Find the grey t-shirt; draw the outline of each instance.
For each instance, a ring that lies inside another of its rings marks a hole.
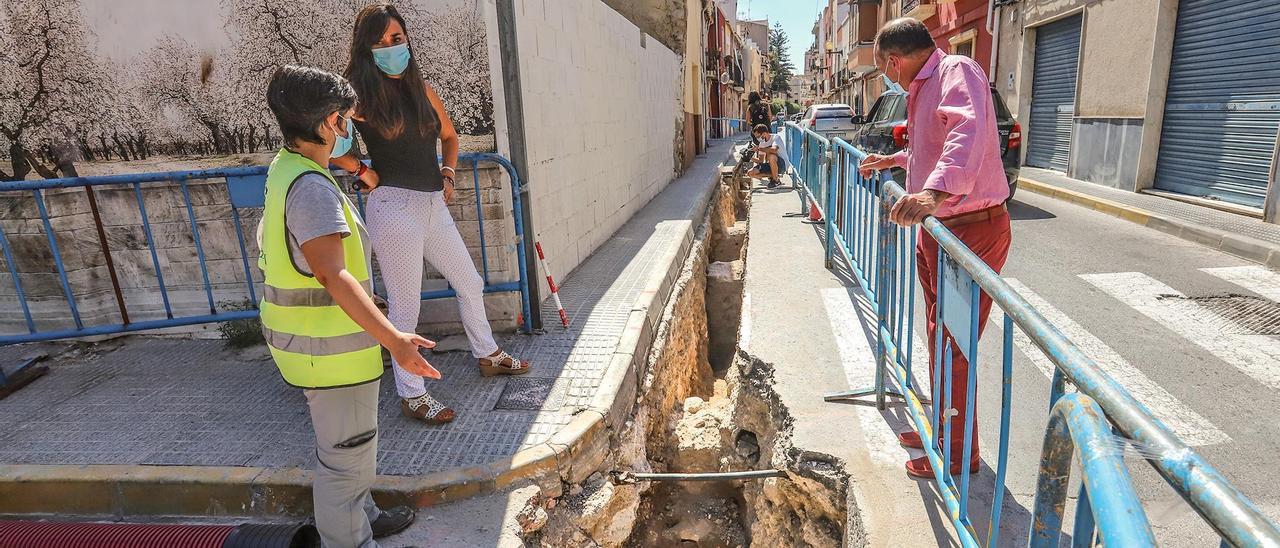
[[[300,245],[315,238],[337,233],[345,238],[351,234],[350,228],[346,222],[343,214],[342,201],[346,199],[335,185],[322,175],[314,173],[308,173],[301,176],[290,188],[285,201],[286,228],[288,233],[288,246],[295,265],[305,273],[310,274],[311,270],[300,249]],[[357,227],[363,240],[369,242],[364,229],[357,218]],[[369,264],[371,251],[366,244],[365,255],[366,264]]]

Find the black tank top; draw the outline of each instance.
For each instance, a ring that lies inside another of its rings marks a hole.
[[[418,130],[418,120],[412,108],[403,108],[405,126],[400,135],[392,139],[384,138],[380,132],[369,125],[359,121],[354,122],[365,144],[374,169],[379,177],[379,186],[396,187],[428,192],[443,190],[443,178],[440,172],[437,145],[439,122],[433,107],[428,103],[428,113],[436,119],[435,131],[424,137]],[[405,99],[400,102],[407,107]]]
[[[753,127],[759,124],[769,125],[770,121],[768,111],[768,106],[762,101],[754,104],[749,107],[750,118],[750,122]]]

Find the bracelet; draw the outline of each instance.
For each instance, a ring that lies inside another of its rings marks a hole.
[[[453,185],[455,184],[455,180],[453,177],[449,176],[442,176],[443,180],[448,182],[448,184]]]
[[[368,167],[362,162],[360,161],[359,166],[354,175],[356,178],[360,178],[362,175],[368,171]]]
[[[442,172],[443,170],[447,170],[452,174],[456,174],[456,170],[452,167],[448,166],[442,166],[441,168]]]

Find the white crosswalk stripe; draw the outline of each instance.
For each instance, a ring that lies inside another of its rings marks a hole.
[[[1192,410],[1141,372],[1101,340],[1015,278],[1005,278],[1006,282],[1044,316],[1047,321],[1056,327],[1085,354],[1091,358],[1108,374],[1124,387],[1185,443],[1192,446],[1200,446],[1228,442],[1230,438],[1209,421]],[[1021,330],[1015,327],[1015,345],[1048,377],[1052,377],[1054,365],[1030,340]],[[1001,318],[998,314],[992,318]]]
[[[840,362],[850,389],[861,389],[874,385],[876,367],[875,348],[869,344],[862,328],[854,302],[848,291],[838,288],[822,289],[822,294],[832,333],[840,356]],[[876,408],[870,405],[851,406],[859,421],[872,462],[880,466],[899,467],[908,457],[908,452],[898,444],[895,432]],[[914,347],[917,356],[928,356],[924,346],[917,337]],[[857,301],[867,307],[865,300],[859,294]],[[867,402],[874,402],[874,397],[866,397]],[[927,359],[920,359],[918,363],[926,363]]]
[[[1280,274],[1260,265],[1214,268],[1205,268],[1199,269],[1202,271],[1249,290],[1261,296],[1276,302],[1280,302]]]
[[[1235,330],[1230,322],[1195,302],[1179,298],[1184,296],[1169,286],[1145,274],[1133,272],[1126,273],[1086,274],[1080,277],[1117,299],[1185,338],[1269,388],[1280,390],[1280,341],[1266,336],[1235,334]]]

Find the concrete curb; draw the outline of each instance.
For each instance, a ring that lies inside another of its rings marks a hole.
[[[1154,213],[1144,209],[1029,179],[1024,176],[1019,178],[1018,188],[1028,191],[1076,204],[1196,243],[1217,249],[1235,256],[1262,264],[1274,269],[1280,269],[1280,245],[1204,226],[1199,224]]]
[[[500,491],[521,483],[535,483],[554,493],[561,489],[561,480],[580,484],[603,464],[610,446],[610,433],[620,431],[636,400],[639,379],[664,309],[720,178],[718,170],[709,169],[713,181],[686,181],[682,183],[707,185],[687,206],[691,218],[680,222],[681,242],[665,251],[657,264],[667,264],[666,271],[652,273],[630,315],[591,404],[545,442],[522,450],[505,459],[484,465],[445,470],[420,476],[378,476],[373,492],[380,505],[408,504],[425,507]],[[185,515],[262,517],[273,516],[309,516],[312,512],[312,471],[298,468],[277,469],[241,467],[112,465],[0,465],[0,515],[180,516]]]

